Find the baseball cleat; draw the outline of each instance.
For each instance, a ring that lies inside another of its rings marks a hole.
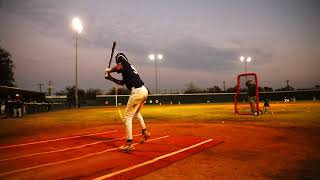
[[[133,145],[130,143],[129,145],[128,143],[126,144],[125,145],[120,147],[119,150],[123,151],[124,152],[130,152],[134,150],[135,149]]]
[[[151,133],[147,131],[145,131],[142,136],[143,136],[140,142],[141,143],[143,143],[147,141],[147,140],[151,135]]]

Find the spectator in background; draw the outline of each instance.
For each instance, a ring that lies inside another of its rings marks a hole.
[[[13,102],[10,95],[8,95],[6,100],[5,101],[5,109],[4,113],[5,113],[4,119],[8,119],[6,118],[10,117],[12,110],[11,112],[12,108]]]
[[[0,100],[0,109],[1,107],[0,115],[4,114],[4,106],[5,108],[3,100],[1,98]]]
[[[22,116],[23,100],[22,102],[21,98],[19,94],[16,94],[15,100],[13,104],[13,115],[14,117],[18,117],[21,118]]]
[[[271,111],[270,102],[269,104],[270,100],[267,98],[265,98],[264,101],[263,109],[263,113],[271,112],[272,115],[274,113],[272,112]]]
[[[48,112],[52,110],[51,109],[52,103],[48,101],[47,102],[47,110]]]

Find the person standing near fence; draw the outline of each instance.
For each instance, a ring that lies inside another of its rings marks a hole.
[[[14,101],[13,104],[13,115],[14,117],[18,117],[21,118],[22,116],[23,101],[21,99],[20,95],[18,94],[17,93]]]
[[[4,119],[8,119],[6,118],[10,117],[12,110],[11,112],[12,108],[13,102],[10,95],[8,95],[6,100],[5,101],[5,105],[4,103],[5,107],[4,113],[5,113]]]

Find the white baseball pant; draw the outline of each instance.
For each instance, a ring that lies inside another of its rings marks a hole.
[[[126,135],[128,140],[132,140],[133,139],[132,132],[132,121],[133,117],[136,117],[139,121],[140,125],[142,129],[146,129],[146,124],[145,126],[144,120],[140,112],[140,111],[143,106],[145,101],[146,101],[148,94],[148,90],[143,85],[142,87],[134,89],[132,89],[131,94],[127,103],[123,121],[124,121],[126,131]]]

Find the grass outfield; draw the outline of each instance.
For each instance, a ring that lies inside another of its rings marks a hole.
[[[293,126],[316,127],[320,127],[320,102],[307,101],[309,102],[292,102],[288,103],[280,102],[274,102],[271,104],[273,113],[264,114],[259,116],[241,115],[235,115],[233,111],[234,107],[232,103],[203,104],[181,105],[144,106],[142,113],[147,123],[154,122],[161,122],[165,123],[174,122],[189,122],[196,123],[198,122],[244,124],[275,126]],[[122,124],[121,119],[117,108],[111,107],[87,107],[87,108],[63,110],[45,113],[27,115],[20,119],[12,119],[0,120],[0,139],[9,139],[21,136],[35,135],[44,131],[53,132],[57,132],[60,128],[64,129],[68,128],[75,131],[83,129],[87,129],[105,126],[109,124]],[[125,106],[121,106],[120,110],[123,116]]]

